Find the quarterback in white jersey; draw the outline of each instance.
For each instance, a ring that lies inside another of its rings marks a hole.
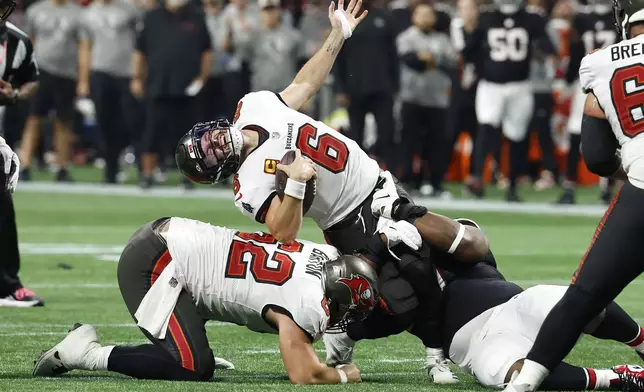
[[[596,316],[633,280],[644,270],[644,260],[641,256],[641,233],[644,227],[644,0],[615,0],[614,7],[616,25],[623,41],[585,56],[580,66],[580,84],[587,93],[581,132],[582,155],[589,170],[601,176],[625,180],[624,185],[618,190],[596,230],[591,243],[564,296],[547,316],[518,376],[506,386],[506,391],[534,391],[572,348],[586,325]],[[641,388],[644,376],[639,376],[637,381]],[[617,152],[621,146],[621,158]]]
[[[99,345],[94,326],[77,324],[62,342],[42,354],[33,371],[36,376],[52,376],[75,369],[92,370],[109,370],[138,378],[195,381],[210,380],[216,367],[232,367],[227,361],[214,358],[206,335],[205,324],[208,319],[246,326],[253,331],[278,334],[283,361],[290,380],[297,384],[328,384],[360,381],[359,370],[353,365],[339,369],[328,367],[320,362],[312,345],[329,329],[343,329],[352,322],[364,319],[377,304],[377,276],[367,260],[356,256],[340,255],[334,247],[296,240],[288,245],[279,243],[272,235],[263,233],[245,233],[184,218],[162,218],[144,226],[133,235],[120,258],[118,269],[119,287],[127,307],[137,324],[152,343],[135,347]]]

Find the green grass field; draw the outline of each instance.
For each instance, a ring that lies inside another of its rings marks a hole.
[[[22,254],[22,278],[25,284],[46,299],[46,307],[31,309],[0,309],[0,391],[146,391],[195,390],[260,391],[293,388],[286,379],[274,336],[252,333],[241,327],[217,323],[208,324],[208,334],[215,355],[226,358],[235,363],[237,370],[216,372],[213,383],[186,383],[137,381],[114,374],[74,372],[56,379],[33,379],[30,374],[34,360],[42,349],[49,348],[60,340],[75,321],[97,325],[102,342],[114,344],[141,344],[146,340],[134,325],[121,299],[116,283],[116,260],[127,239],[144,223],[162,216],[182,216],[245,230],[261,229],[234,209],[231,201],[218,199],[189,199],[18,192],[15,197]],[[447,211],[449,217],[468,216],[478,221],[489,236],[502,271],[506,277],[526,287],[542,282],[567,284],[593,233],[598,217],[566,217],[502,213],[480,213],[469,211]],[[404,334],[393,338],[358,343],[355,360],[363,373],[363,384],[354,386],[322,387],[330,390],[350,388],[354,390],[401,390],[412,392],[429,388],[468,390],[480,389],[472,378],[459,372],[462,382],[458,387],[446,388],[431,386],[423,368],[424,348],[414,337]],[[584,366],[605,367],[623,363],[638,363],[633,351],[620,345],[584,338],[579,347],[571,354],[570,361]],[[639,303],[644,293],[641,281],[637,281],[619,297],[620,304],[637,318],[644,317]],[[300,235],[305,239],[322,241],[322,234],[307,221]],[[298,387],[299,391],[314,389]]]

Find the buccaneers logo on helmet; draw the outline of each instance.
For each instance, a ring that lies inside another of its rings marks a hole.
[[[349,279],[343,278],[337,280],[346,286],[350,289],[351,293],[352,304],[351,307],[359,312],[370,311],[375,307],[376,303],[373,289],[368,281],[363,276],[352,274]]]

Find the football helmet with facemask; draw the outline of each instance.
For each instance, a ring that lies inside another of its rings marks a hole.
[[[637,22],[644,23],[644,0],[613,0],[613,8],[616,27],[618,34],[622,39],[629,39],[631,38],[629,33],[630,25]]]
[[[241,161],[241,153],[243,146],[243,136],[241,131],[232,126],[226,119],[196,124],[192,129],[181,138],[175,151],[175,160],[180,171],[193,182],[205,184],[212,184],[222,182],[238,171]]]
[[[378,279],[375,271],[366,260],[354,255],[343,255],[334,260],[327,261],[323,269],[323,278],[325,294],[328,302],[329,314],[329,327],[326,332],[344,332],[350,323],[362,321],[368,316],[377,304],[378,296]]]
[[[16,7],[16,1],[12,0],[0,0],[0,20],[5,21],[6,21],[11,14],[12,14]]]

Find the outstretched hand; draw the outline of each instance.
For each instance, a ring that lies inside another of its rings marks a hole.
[[[352,31],[355,30],[356,26],[366,18],[368,11],[364,10],[359,14],[362,4],[362,0],[351,0],[345,11],[344,6],[344,0],[338,0],[338,9],[346,18]],[[328,16],[333,29],[343,30],[339,17],[335,15],[335,3],[333,0],[329,7],[329,11]]]

